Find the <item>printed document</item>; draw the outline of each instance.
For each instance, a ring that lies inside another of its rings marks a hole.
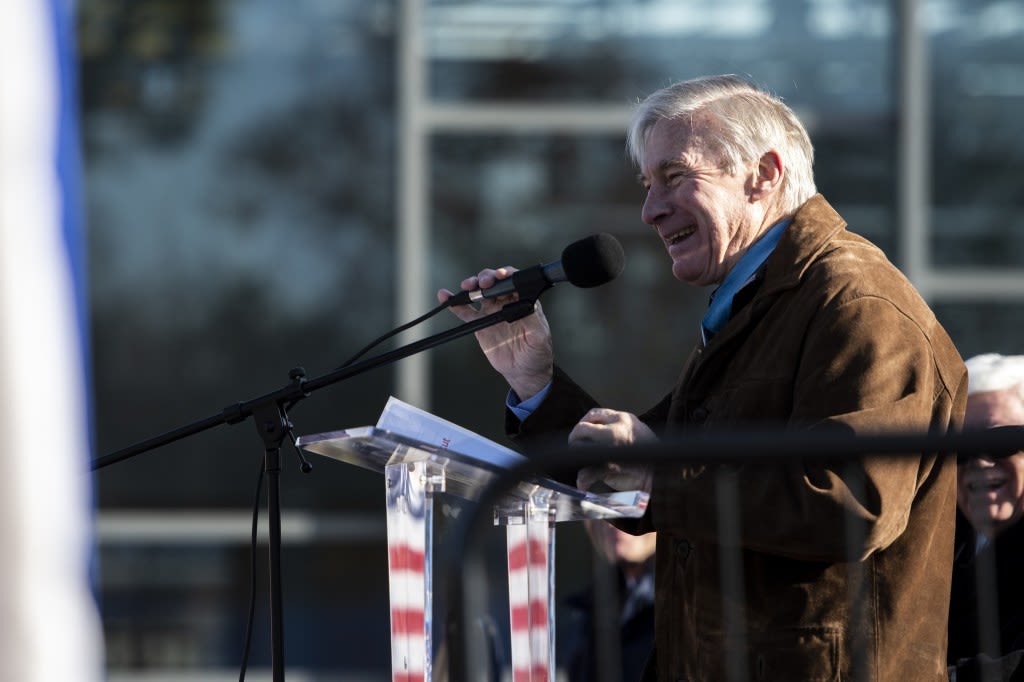
[[[510,468],[525,461],[524,457],[515,451],[500,445],[469,430],[391,396],[387,402],[377,423],[376,428],[455,452],[504,468]]]

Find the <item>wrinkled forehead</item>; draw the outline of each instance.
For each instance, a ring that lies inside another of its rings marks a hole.
[[[709,165],[718,166],[721,162],[721,153],[718,145],[714,143],[714,137],[711,133],[709,122],[699,117],[688,116],[682,118],[660,119],[649,129],[644,142],[640,166],[642,172],[654,171],[670,162],[683,161],[692,166]]]
[[[979,392],[969,395],[965,414],[964,429],[969,430],[985,429],[998,426],[1019,425],[1024,425],[1024,402],[1018,389],[1004,389],[1000,390]]]

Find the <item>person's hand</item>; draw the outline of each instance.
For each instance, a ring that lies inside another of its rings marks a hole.
[[[587,413],[570,432],[569,445],[621,446],[658,441],[654,432],[635,415],[631,413],[603,408],[594,408]],[[604,464],[584,468],[577,474],[577,487],[586,492],[599,483],[618,491],[631,490],[641,490],[650,491],[654,472],[650,466],[609,462]]]
[[[553,347],[549,324],[538,301],[534,309],[534,313],[512,323],[501,322],[476,332],[476,339],[492,367],[503,375],[520,400],[528,399],[540,391],[550,382],[553,375]],[[499,311],[504,305],[518,299],[515,293],[505,296],[481,299],[477,305],[456,306],[449,309],[465,323]],[[484,269],[479,274],[461,281],[460,288],[465,291],[490,288],[498,281],[511,276],[518,269],[511,267]],[[437,293],[439,303],[443,303],[455,294],[445,288]]]

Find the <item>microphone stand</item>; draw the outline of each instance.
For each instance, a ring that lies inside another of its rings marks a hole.
[[[286,411],[314,391],[502,322],[512,322],[533,313],[539,291],[529,291],[525,298],[520,291],[520,300],[508,304],[499,311],[360,362],[347,365],[314,379],[306,379],[303,368],[295,368],[290,371],[288,384],[262,396],[228,406],[220,412],[96,459],[91,463],[91,470],[96,470],[196,434],[222,424],[237,424],[252,416],[258,433],[264,444],[264,467],[268,488],[267,509],[269,520],[269,550],[272,682],[284,682],[283,604],[280,569],[281,534],[280,515],[280,446],[294,428]],[[303,471],[308,472],[312,467],[303,460]]]

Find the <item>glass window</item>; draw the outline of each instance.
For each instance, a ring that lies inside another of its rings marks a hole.
[[[286,385],[290,368],[303,365],[310,377],[328,372],[393,324],[395,78],[392,9],[390,2],[293,2],[213,0],[186,3],[146,0],[125,4],[95,0],[79,3],[82,111],[89,233],[98,448],[101,455],[218,413],[225,407]],[[250,423],[231,429],[221,428],[103,471],[98,480],[101,504],[119,506],[249,506],[263,449]],[[392,382],[390,370],[377,370],[294,409],[299,432],[308,433],[374,422]],[[320,476],[308,477],[289,503],[352,504]]]
[[[933,134],[932,139],[933,246],[935,262],[941,266],[977,266],[1024,267],[1024,173],[1024,141],[1020,133],[1020,112],[1024,102],[1024,6],[1013,1],[928,3],[927,8],[932,69]]]
[[[1024,342],[1020,330],[1024,328],[1024,303],[1011,301],[975,301],[939,303],[933,306],[939,320],[943,325],[964,359],[981,353],[996,352],[1004,354],[1024,354]]]

